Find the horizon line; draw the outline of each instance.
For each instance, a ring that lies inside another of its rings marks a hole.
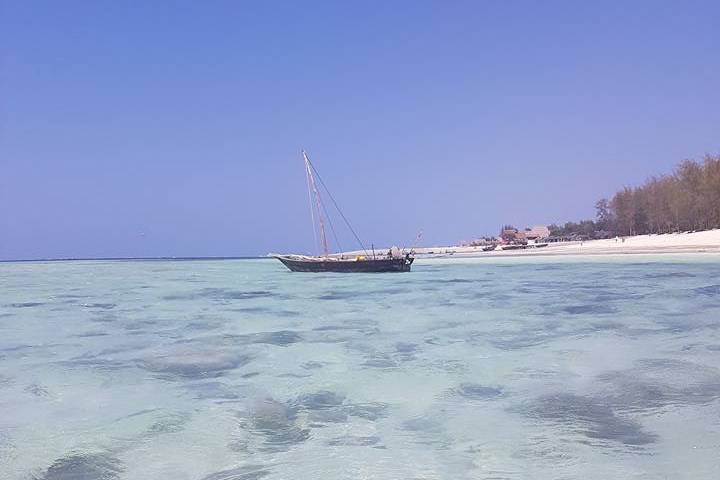
[[[271,258],[264,256],[177,256],[157,256],[153,257],[63,257],[47,258],[25,259],[0,259],[0,263],[46,262],[77,261],[134,261],[138,260],[149,261],[175,260],[180,261],[205,260],[232,260],[259,259]]]

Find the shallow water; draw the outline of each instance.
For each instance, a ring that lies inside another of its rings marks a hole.
[[[0,479],[158,479],[231,480],[304,478],[381,479],[720,478],[720,257],[629,256],[591,258],[535,258],[418,260],[409,274],[338,275],[290,273],[274,260],[172,261],[94,261],[0,264]]]

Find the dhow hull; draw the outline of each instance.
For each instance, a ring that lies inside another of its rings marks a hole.
[[[358,260],[341,260],[309,259],[294,258],[283,256],[275,257],[282,262],[288,269],[294,272],[325,272],[348,273],[366,273],[389,272],[409,272],[414,259],[405,257],[399,258],[366,259]]]

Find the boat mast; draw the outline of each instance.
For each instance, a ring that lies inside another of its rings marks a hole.
[[[315,180],[310,163],[305,150],[302,151],[307,175],[309,179],[309,187],[315,195],[316,207],[321,230],[321,235],[323,251],[323,256],[328,257],[328,248],[325,225],[322,213],[322,206],[319,192],[316,187]]]

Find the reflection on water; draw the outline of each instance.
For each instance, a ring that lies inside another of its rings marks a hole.
[[[275,261],[52,262],[0,264],[0,479],[164,479],[219,480],[309,478],[374,479],[717,478],[720,461],[720,258],[668,256],[580,259],[564,258],[418,260],[410,274],[347,275],[290,273]]]

